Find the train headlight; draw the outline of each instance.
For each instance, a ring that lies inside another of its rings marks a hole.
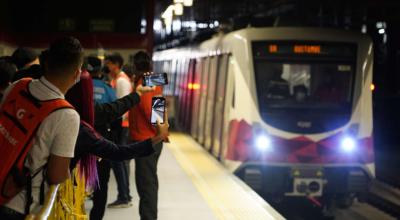
[[[341,147],[342,151],[347,152],[345,153],[350,153],[354,151],[356,147],[356,140],[354,138],[350,137],[344,137],[341,142]]]
[[[267,151],[271,150],[271,140],[269,136],[265,135],[260,135],[256,137],[255,144],[258,149],[262,151]]]

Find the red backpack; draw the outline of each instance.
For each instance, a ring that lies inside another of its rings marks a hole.
[[[28,88],[32,79],[26,78],[19,81],[10,92],[3,102],[0,112],[0,206],[6,203],[26,187],[28,193],[27,206],[26,211],[29,212],[30,203],[32,202],[30,184],[33,177],[28,168],[24,167],[25,159],[33,144],[34,137],[42,121],[51,113],[59,109],[68,108],[73,108],[68,102],[62,99],[57,99],[45,101],[41,101],[32,96]]]

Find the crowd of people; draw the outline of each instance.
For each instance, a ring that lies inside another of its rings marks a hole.
[[[122,208],[132,206],[129,184],[130,160],[135,158],[135,178],[139,199],[139,213],[142,220],[157,220],[158,181],[157,174],[157,164],[164,142],[168,140],[168,120],[166,114],[165,123],[154,125],[150,123],[152,98],[156,96],[162,96],[162,87],[150,87],[142,86],[143,77],[152,71],[151,57],[143,50],[135,54],[133,63],[125,64],[122,56],[116,53],[107,56],[102,60],[95,56],[84,57],[84,51],[78,39],[71,37],[65,37],[54,42],[45,50],[38,54],[28,48],[19,48],[10,56],[0,57],[0,142],[0,219],[5,220],[23,219],[28,214],[42,205],[48,185],[61,183],[70,177],[70,171],[79,164],[79,169],[85,178],[85,182],[92,190],[93,207],[90,212],[90,220],[102,219],[106,209],[108,185],[111,168],[118,184],[118,195],[115,201],[108,205],[108,208]]]

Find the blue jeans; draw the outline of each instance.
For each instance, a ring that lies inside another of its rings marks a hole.
[[[118,191],[118,195],[117,200],[125,202],[131,201],[132,197],[130,196],[129,177],[129,161],[124,161],[118,162],[112,161],[111,163],[111,167],[114,173],[116,179]],[[121,133],[121,137],[119,143],[120,144],[127,144],[128,142],[129,129],[127,128],[123,128]]]

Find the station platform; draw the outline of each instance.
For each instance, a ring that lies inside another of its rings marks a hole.
[[[172,133],[170,139],[171,143],[165,144],[158,166],[159,186],[159,199],[158,212],[160,220],[179,220],[183,219],[198,220],[263,220],[284,219],[281,215],[239,179],[228,171],[214,158],[210,155],[198,144],[189,136],[179,133]],[[133,172],[134,168],[134,163],[132,160],[130,181],[133,206],[129,208],[113,209],[107,209],[104,220],[124,220],[139,219],[138,206],[138,197],[136,190]],[[117,193],[117,186],[113,175],[111,175],[109,186],[108,203],[112,202],[116,199]],[[86,207],[90,208],[91,202]]]

